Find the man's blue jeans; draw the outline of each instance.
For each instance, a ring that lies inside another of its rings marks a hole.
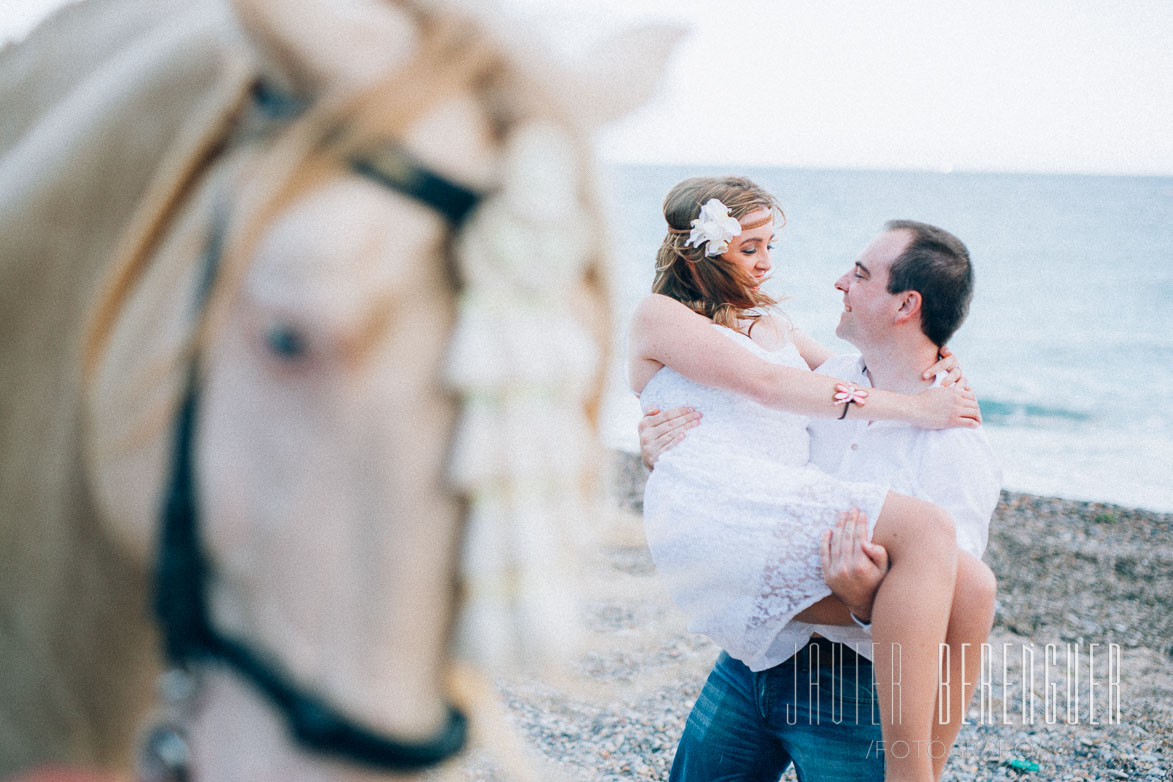
[[[790,660],[757,674],[722,651],[689,717],[670,772],[671,782],[776,782],[792,762],[801,782],[882,782],[883,774],[882,745],[871,663],[845,646],[820,638],[814,638]]]

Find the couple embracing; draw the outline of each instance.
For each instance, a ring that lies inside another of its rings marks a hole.
[[[860,349],[860,355],[837,356],[796,328],[759,287],[771,272],[771,243],[782,211],[772,196],[748,179],[703,177],[678,183],[664,200],[667,233],[658,253],[653,293],[637,306],[630,334],[629,379],[646,413],[640,429],[644,460],[654,466],[645,491],[645,528],[653,560],[694,632],[704,633],[723,649],[689,717],[671,769],[673,780],[777,780],[792,763],[803,780],[937,780],[973,692],[979,650],[993,623],[994,578],[980,558],[1001,479],[980,426],[979,407],[944,346],[967,314],[974,279],[967,250],[954,236],[936,227],[911,221],[890,221],[837,283],[845,304],[836,333]]]

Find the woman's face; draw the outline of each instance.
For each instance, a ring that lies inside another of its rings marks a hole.
[[[730,240],[728,250],[721,256],[727,261],[741,268],[755,280],[755,287],[759,286],[769,278],[772,267],[770,253],[775,229],[771,211],[761,208],[744,216],[739,221],[742,226],[765,222],[757,227],[745,230],[739,235]]]

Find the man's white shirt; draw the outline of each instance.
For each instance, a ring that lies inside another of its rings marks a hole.
[[[885,484],[890,490],[933,502],[950,513],[955,524],[959,549],[980,558],[986,547],[990,519],[1000,496],[1001,472],[988,441],[980,429],[923,430],[901,422],[812,418],[809,425],[811,464],[840,479]],[[778,634],[767,655],[766,668],[784,662],[807,643],[813,632],[852,647],[870,659],[871,633],[859,627],[815,625],[792,621]],[[860,356],[849,354],[831,358],[815,371],[866,386],[871,384]]]

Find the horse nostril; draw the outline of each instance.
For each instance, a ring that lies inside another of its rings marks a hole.
[[[302,357],[306,351],[306,342],[301,332],[294,327],[287,324],[274,324],[267,329],[266,336],[267,345],[274,354],[284,359],[293,359]]]

